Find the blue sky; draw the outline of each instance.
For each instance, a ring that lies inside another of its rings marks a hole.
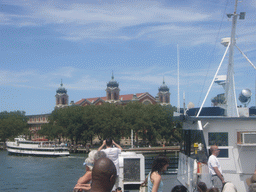
[[[148,92],[155,97],[164,78],[171,91],[171,104],[177,106],[177,44],[179,45],[180,59],[180,101],[185,91],[186,103],[192,102],[197,106],[201,104],[226,48],[220,44],[221,38],[230,36],[231,20],[226,17],[226,13],[234,13],[234,0],[223,1],[213,0],[205,1],[201,0],[193,1],[181,0],[165,1],[141,0],[108,1],[87,0],[54,0],[50,1],[28,0],[24,1],[0,0],[0,85],[1,89],[0,100],[0,111],[5,111],[23,110],[29,115],[33,114],[50,113],[55,105],[55,94],[62,78],[64,86],[68,91],[69,101],[74,100],[75,102],[83,98],[87,98],[105,96],[106,83],[111,79],[112,70],[121,90],[120,94],[126,94]],[[255,65],[256,63],[256,10],[256,2],[252,0],[245,0],[239,4],[237,12],[246,12],[246,19],[238,21],[237,32],[237,44]],[[243,88],[250,88],[254,94],[250,105],[255,105],[255,71],[237,50],[235,57],[236,88],[237,96]],[[205,105],[210,105],[210,99],[224,90],[218,85],[214,85]],[[225,59],[220,75],[226,73],[226,68],[227,59]]]

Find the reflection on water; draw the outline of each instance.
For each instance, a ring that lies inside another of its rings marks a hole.
[[[1,173],[0,182],[0,191],[19,191],[23,192],[34,191],[54,191],[71,192],[77,181],[85,172],[85,168],[83,164],[85,158],[85,154],[76,154],[71,156],[54,158],[44,157],[22,156],[12,156],[8,155],[7,151],[0,151],[0,175]],[[163,180],[165,185],[164,187],[165,191],[170,191],[171,187],[177,184],[176,175],[164,175]]]

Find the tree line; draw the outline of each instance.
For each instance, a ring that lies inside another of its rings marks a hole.
[[[85,107],[79,106],[71,106],[54,110],[48,118],[49,123],[42,125],[41,130],[38,131],[38,134],[45,137],[50,140],[60,140],[64,138],[68,139],[74,144],[83,143],[81,144],[92,143],[93,139],[97,137],[99,140],[103,140],[108,137],[111,137],[118,142],[123,137],[131,137],[131,130],[133,130],[135,142],[139,143],[137,139],[141,138],[145,144],[155,145],[157,140],[167,143],[171,143],[172,141],[179,142],[181,139],[181,128],[180,123],[173,120],[173,111],[177,109],[171,106],[151,105],[147,105],[137,102],[131,102],[124,106],[107,103],[97,106],[93,105],[89,105]],[[28,119],[25,115],[24,111],[7,112],[0,112],[0,137],[2,143],[9,139],[11,140],[19,135],[31,135],[29,128],[27,123]]]
[[[69,139],[74,144],[83,143],[81,144],[91,143],[96,136],[99,140],[103,140],[108,137],[111,137],[118,142],[122,137],[131,137],[131,130],[134,130],[135,140],[138,144],[138,138],[142,138],[143,142],[148,143],[152,145],[156,144],[157,140],[168,142],[175,141],[180,141],[180,129],[175,127],[177,122],[172,120],[173,112],[176,108],[171,106],[151,105],[147,105],[137,102],[131,102],[124,106],[107,103],[97,106],[93,105],[89,105],[85,107],[79,106],[71,106],[64,108],[54,110],[48,119],[49,123],[42,126],[38,133],[51,140],[65,138]]]
[[[3,111],[4,112],[0,112],[0,141],[2,142],[6,142],[7,138],[11,140],[15,137],[22,134],[29,134],[28,125],[27,123],[28,119],[25,115],[25,112],[23,111],[15,111],[11,112]]]

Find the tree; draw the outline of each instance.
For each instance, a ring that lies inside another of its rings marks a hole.
[[[100,140],[104,139],[108,137],[112,137],[113,139],[118,140],[120,139],[122,135],[123,123],[123,106],[115,105],[108,103],[104,103],[103,105],[95,106],[94,107],[94,111],[91,111],[92,115],[92,128],[93,132],[97,135]]]
[[[13,138],[18,136],[18,135],[22,134],[27,131],[28,127],[27,120],[28,120],[26,116],[24,111],[17,111],[9,112],[5,111],[0,113],[0,137],[1,141],[5,142],[8,139],[13,139]]]

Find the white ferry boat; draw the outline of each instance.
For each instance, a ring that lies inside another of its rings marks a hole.
[[[59,146],[58,147],[55,143],[46,141],[33,141],[27,140],[23,138],[15,138],[15,141],[13,142],[6,142],[6,144],[7,150],[9,154],[25,155],[44,156],[51,156],[55,157],[60,156],[69,156],[70,154],[68,148],[63,145]]]
[[[181,151],[179,155],[179,166],[177,178],[183,185],[187,187],[190,192],[197,191],[197,183],[200,181],[205,182],[208,188],[212,187],[211,178],[207,164],[208,157],[211,155],[209,150],[211,145],[216,145],[220,148],[220,153],[218,157],[223,173],[224,178],[226,182],[232,182],[236,187],[238,192],[243,192],[248,191],[248,187],[246,183],[246,179],[252,176],[255,170],[256,160],[256,124],[255,107],[237,107],[237,102],[235,92],[233,54],[236,46],[250,64],[256,69],[252,63],[236,45],[235,32],[237,18],[244,19],[245,13],[236,14],[237,4],[236,0],[234,13],[227,16],[232,19],[232,29],[230,38],[224,38],[222,43],[227,47],[225,53],[201,107],[199,108],[191,108],[181,115],[179,114],[183,124],[183,131],[184,143]],[[225,91],[223,103],[215,107],[203,107],[205,101],[214,82],[223,85]],[[228,74],[221,79],[217,77],[218,71],[229,48]],[[250,90],[244,89],[238,99],[243,103],[249,102],[251,94]]]

